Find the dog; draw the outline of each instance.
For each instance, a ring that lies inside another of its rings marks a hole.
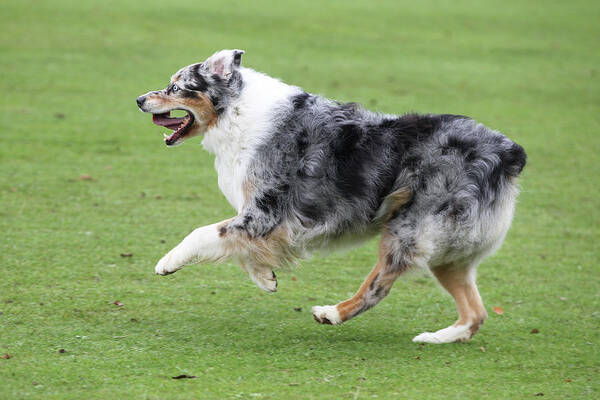
[[[203,135],[203,148],[214,154],[219,188],[238,213],[235,217],[194,230],[158,262],[154,271],[160,275],[171,274],[189,264],[236,259],[260,289],[275,293],[278,284],[272,268],[293,263],[314,251],[355,244],[379,234],[378,261],[353,297],[334,305],[312,307],[312,315],[321,324],[341,324],[373,307],[387,295],[396,279],[408,270],[422,268],[430,272],[457,303],[458,319],[453,325],[435,332],[424,332],[413,338],[413,342],[434,343],[460,342],[470,340],[488,316],[476,285],[476,268],[481,261],[500,247],[512,221],[518,189],[517,178],[526,164],[526,154],[523,148],[503,135],[465,116],[420,114],[390,115],[371,112],[354,103],[341,103],[313,94],[241,65],[243,50],[220,50],[203,62],[184,67],[174,74],[165,89],[149,92],[136,99],[140,111],[153,114],[153,122],[173,131],[163,139],[167,146],[175,146],[194,136]],[[184,110],[188,115],[180,118],[171,117],[172,110]]]

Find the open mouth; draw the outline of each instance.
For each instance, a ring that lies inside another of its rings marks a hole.
[[[170,111],[167,112],[160,114],[153,114],[153,123],[160,126],[163,126],[174,131],[169,135],[165,134],[164,140],[166,145],[170,146],[175,144],[188,133],[194,122],[194,115],[186,111],[187,115],[183,117],[170,117]]]

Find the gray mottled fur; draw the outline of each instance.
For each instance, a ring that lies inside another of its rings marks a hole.
[[[501,219],[512,213],[512,205],[517,191],[515,179],[523,167],[526,158],[522,148],[504,136],[466,117],[447,115],[426,115],[384,116],[366,111],[356,104],[341,104],[316,96],[302,93],[291,98],[288,107],[282,107],[273,117],[273,131],[263,145],[258,148],[249,172],[258,189],[243,216],[238,218],[236,227],[255,235],[267,235],[282,222],[290,222],[304,239],[333,240],[354,233],[358,235],[380,225],[376,215],[386,196],[401,188],[408,188],[412,193],[412,200],[394,212],[387,224],[394,239],[390,263],[400,269],[415,263],[448,262],[450,258],[470,257],[472,253],[493,245],[506,231],[495,232],[489,237],[486,227],[495,224],[494,218]]]

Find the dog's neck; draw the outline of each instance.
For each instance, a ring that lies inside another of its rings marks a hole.
[[[251,143],[270,133],[273,120],[273,110],[277,109],[278,103],[282,103],[288,98],[297,92],[301,92],[300,88],[286,84],[274,78],[247,68],[240,68],[242,79],[242,88],[240,94],[234,98],[228,100],[228,106],[220,115],[216,124],[205,133],[203,144],[205,149],[219,157],[229,152],[232,146],[237,147],[241,151],[251,147]]]
[[[228,102],[227,108],[221,113],[216,124],[206,132],[202,143],[205,149],[215,155],[215,165],[219,178],[219,187],[233,207],[240,211],[244,201],[242,188],[246,178],[248,165],[252,158],[254,151],[264,138],[273,133],[274,111],[278,109],[279,104],[283,105],[290,96],[303,92],[300,88],[288,85],[276,79],[247,68],[241,68],[240,72],[243,80],[241,92],[237,97]]]

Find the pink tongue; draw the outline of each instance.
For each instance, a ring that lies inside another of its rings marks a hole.
[[[173,130],[177,130],[184,121],[186,117],[177,118],[173,118],[169,117],[171,112],[160,114],[153,114],[153,123],[157,125],[166,127]]]

